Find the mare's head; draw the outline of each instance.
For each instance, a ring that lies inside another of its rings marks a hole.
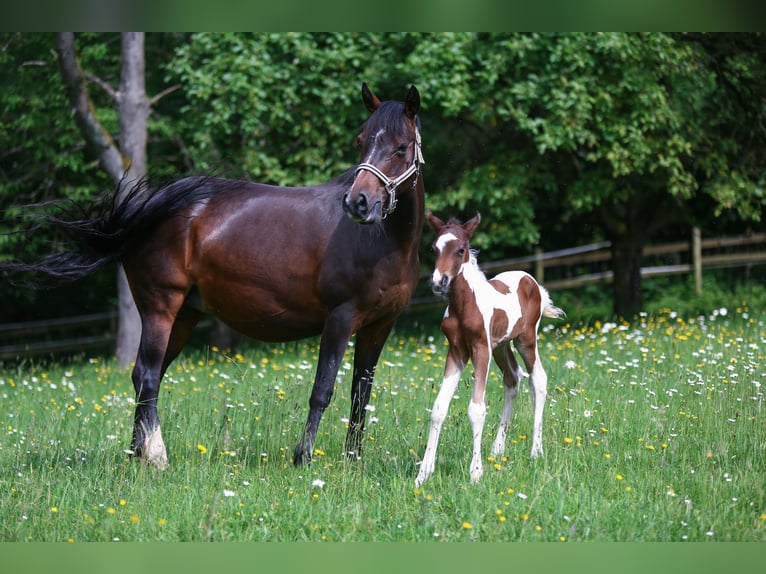
[[[343,198],[343,207],[348,216],[359,223],[377,224],[395,209],[397,192],[411,192],[416,185],[423,160],[420,143],[418,112],[420,108],[420,97],[416,88],[412,85],[403,102],[386,101],[382,102],[363,83],[362,96],[365,105],[371,114],[367,121],[363,124],[357,137],[357,142],[361,152],[360,164],[356,167],[355,180]]]
[[[429,210],[427,214],[428,223],[436,235],[433,245],[433,249],[436,255],[436,260],[431,280],[433,292],[438,295],[448,295],[451,283],[460,271],[461,266],[470,261],[470,239],[476,230],[481,218],[478,211],[474,217],[463,224],[456,218],[449,219],[446,223],[437,217]]]

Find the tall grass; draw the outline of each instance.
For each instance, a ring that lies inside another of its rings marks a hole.
[[[488,456],[502,401],[501,379],[495,367],[489,377],[485,473],[479,485],[469,484],[470,427],[466,413],[470,373],[468,368],[444,426],[435,474],[418,490],[413,484],[428,432],[429,410],[440,383],[446,347],[435,323],[415,335],[397,331],[389,340],[380,363],[369,411],[365,451],[361,461],[347,461],[342,454],[349,404],[352,346],[342,366],[334,400],[324,414],[311,467],[293,468],[291,454],[305,421],[318,348],[315,340],[279,345],[254,345],[235,354],[213,349],[183,354],[172,366],[162,386],[159,409],[172,467],[161,473],[128,458],[134,402],[129,372],[99,358],[62,365],[5,364],[0,375],[0,541],[440,541],[766,541],[764,382],[766,378],[766,316],[743,306],[685,318],[667,310],[631,322],[543,323],[540,350],[550,378],[544,426],[545,458],[530,460],[531,406],[527,389],[519,395],[506,454],[495,460]]]

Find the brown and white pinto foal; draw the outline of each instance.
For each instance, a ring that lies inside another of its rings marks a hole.
[[[436,236],[433,246],[436,253],[436,261],[432,279],[434,293],[448,296],[448,305],[440,326],[449,343],[442,385],[432,408],[430,430],[426,450],[415,482],[418,487],[433,473],[439,436],[449,405],[458,385],[461,375],[470,359],[474,367],[474,384],[468,411],[473,433],[473,452],[470,468],[471,482],[477,482],[483,474],[481,442],[486,413],[485,390],[492,357],[503,372],[505,402],[497,435],[491,452],[496,457],[504,452],[507,430],[520,379],[523,375],[511,347],[512,341],[522,359],[529,374],[534,416],[531,457],[542,455],[542,420],[547,391],[547,377],[538,355],[537,332],[541,317],[562,318],[565,312],[553,305],[547,291],[528,273],[521,271],[504,272],[489,280],[479,268],[474,252],[470,249],[469,241],[480,221],[479,214],[464,224],[453,218],[446,223],[428,211],[427,219]]]

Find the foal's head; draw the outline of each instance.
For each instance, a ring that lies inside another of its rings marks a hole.
[[[363,83],[362,96],[365,106],[372,114],[362,126],[356,140],[361,152],[361,157],[353,183],[344,197],[343,207],[349,217],[360,223],[378,223],[395,208],[397,188],[413,188],[419,176],[419,165],[424,163],[420,147],[419,122],[417,115],[420,108],[420,98],[418,90],[412,86],[403,102],[386,101],[382,102]]]
[[[432,288],[435,294],[446,295],[449,291],[450,285],[459,272],[462,265],[470,261],[470,246],[469,242],[479,223],[481,218],[478,212],[473,218],[463,224],[456,218],[449,219],[446,223],[429,211],[427,215],[428,222],[436,235],[433,246],[436,257],[435,267],[432,276]]]

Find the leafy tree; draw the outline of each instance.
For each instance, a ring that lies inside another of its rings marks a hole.
[[[734,170],[743,139],[733,133],[714,143],[710,127],[718,123],[731,128],[752,115],[724,91],[707,58],[694,41],[685,41],[668,34],[442,34],[418,44],[404,65],[423,72],[426,94],[438,94],[445,117],[473,127],[475,149],[461,160],[463,172],[433,201],[437,207],[479,208],[491,214],[494,225],[477,234],[477,244],[492,248],[495,242],[508,245],[541,242],[545,232],[590,228],[613,242],[614,311],[625,316],[642,308],[640,268],[642,246],[668,226],[691,222],[689,206],[703,199],[712,200],[718,213],[736,207],[738,216],[758,220],[763,205],[761,172]],[[758,74],[757,54],[745,55],[735,48],[730,55],[738,59],[740,71]],[[732,109],[721,117],[721,97]],[[577,230],[576,238],[585,239],[583,231]]]

